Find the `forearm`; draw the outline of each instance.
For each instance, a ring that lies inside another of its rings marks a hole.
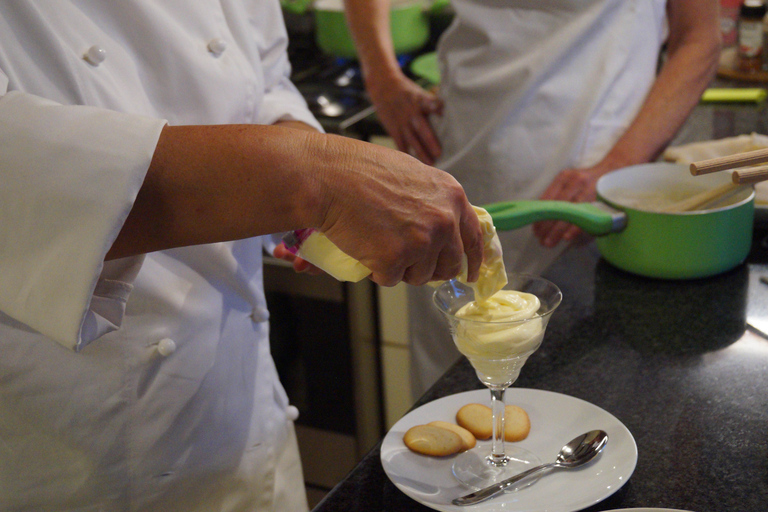
[[[168,126],[163,130],[145,180],[122,230],[107,255],[109,259],[183,246],[237,239],[319,224],[322,219],[317,215],[322,190],[307,161],[322,144],[309,145],[311,138],[324,136],[294,129],[286,136],[287,128],[251,125],[221,125],[217,126]]]
[[[701,95],[711,81],[716,70],[720,48],[719,34],[716,21],[716,7],[709,1],[699,3],[694,7],[699,9],[698,18],[691,22],[693,15],[683,12],[670,13],[671,23],[689,23],[693,25],[672,32],[669,41],[667,59],[634,121],[608,154],[602,163],[607,167],[616,168],[654,160],[669,144],[699,101]],[[687,2],[673,2],[669,5],[679,8]]]
[[[124,226],[108,254],[109,259],[177,247],[237,239],[307,227],[318,228],[341,249],[370,269],[375,283],[390,286],[402,280],[415,285],[454,277],[460,269],[462,252],[467,254],[470,281],[477,278],[482,255],[482,238],[477,217],[458,182],[448,174],[425,165],[407,154],[345,137],[275,126],[252,125],[166,126],[160,136],[151,164]]]
[[[394,140],[398,149],[414,155],[425,163],[433,164],[441,153],[440,145],[431,127],[429,116],[442,113],[442,103],[437,97],[409,79],[399,66],[392,41],[390,27],[390,0],[345,0],[346,14],[355,41],[367,91],[377,110],[377,116],[387,132]]]
[[[301,121],[287,120],[281,120],[274,123],[275,126],[279,126],[287,128],[290,128],[318,133],[318,130],[314,127],[307,124]]]
[[[683,124],[714,75],[720,50],[717,0],[668,0],[668,16],[670,27],[670,36],[668,42],[668,58],[632,123],[603,159],[589,168],[563,170],[542,194],[541,199],[557,199],[577,202],[594,200],[596,183],[601,176],[611,171],[632,165],[653,161],[666,147]],[[579,231],[575,227],[562,223],[538,223],[533,230],[545,246],[554,247],[561,239],[573,240]]]
[[[353,37],[367,87],[372,88],[383,87],[387,81],[400,78],[402,73],[395,54],[390,29],[390,0],[345,0],[345,9],[349,27]]]

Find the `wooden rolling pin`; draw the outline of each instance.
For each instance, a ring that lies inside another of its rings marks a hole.
[[[768,162],[768,148],[731,155],[690,163],[690,171],[692,175],[696,176],[704,174],[742,167],[746,167]]]
[[[732,176],[733,183],[738,184],[752,184],[767,180],[768,180],[768,165],[761,166],[757,166],[746,169],[737,169],[733,171]]]

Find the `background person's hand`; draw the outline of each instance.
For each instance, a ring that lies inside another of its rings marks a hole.
[[[442,113],[442,101],[435,95],[425,90],[405,75],[398,60],[391,35],[391,21],[390,12],[392,5],[391,0],[345,0],[345,15],[355,44],[367,91],[376,108],[379,119],[400,150],[415,156],[431,166],[441,154],[441,148],[429,122],[430,115]]]
[[[574,202],[587,202],[596,200],[596,182],[602,174],[594,168],[587,169],[567,169],[558,174],[539,199],[546,200],[556,200]],[[541,244],[547,247],[553,247],[561,241],[573,241],[581,232],[580,228],[570,223],[559,221],[543,221],[534,224],[533,229],[535,235],[539,240]]]
[[[397,148],[416,157],[423,162],[432,165],[441,154],[441,147],[430,123],[430,115],[442,115],[443,105],[442,100],[432,93],[424,89],[403,75],[386,81],[369,80],[368,92],[377,110],[377,116],[387,132],[395,141]]]
[[[284,243],[280,243],[275,248],[273,252],[274,257],[288,262],[292,264],[294,270],[298,273],[307,273],[311,275],[319,275],[324,273],[324,271],[300,257],[292,253],[285,247]]]

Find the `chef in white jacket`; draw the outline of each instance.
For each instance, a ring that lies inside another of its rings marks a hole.
[[[503,200],[543,198],[578,202],[594,200],[597,178],[615,169],[656,159],[680,128],[714,74],[720,52],[717,0],[451,0],[456,16],[439,41],[437,51],[441,79],[438,96],[427,92],[408,79],[396,61],[389,33],[389,0],[344,0],[361,62],[367,89],[377,107],[377,113],[399,148],[453,174],[463,185],[472,204],[482,205]],[[411,293],[412,332],[413,382],[417,396],[459,356],[450,346],[445,328],[442,338],[434,334],[440,325],[425,291]],[[508,270],[541,273],[579,231],[570,224],[551,222],[500,234]],[[666,42],[665,62],[658,73],[660,50]]]
[[[298,411],[289,405],[269,354],[268,315],[262,285],[261,254],[275,245],[260,235],[313,225],[374,271],[372,280],[388,286],[402,280],[416,284],[457,274],[464,251],[475,279],[482,252],[480,228],[461,188],[452,177],[397,152],[322,133],[288,78],[287,43],[278,0],[167,1],[31,0],[0,3],[0,482],[0,511],[299,511],[307,508],[293,425]]]

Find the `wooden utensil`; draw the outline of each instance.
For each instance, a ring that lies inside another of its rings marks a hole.
[[[762,166],[755,166],[748,169],[737,169],[733,171],[732,176],[733,183],[740,184],[754,184],[768,179],[768,165],[764,165]]]
[[[751,186],[751,185],[732,183],[727,183],[694,195],[660,210],[665,213],[671,213],[706,209],[711,208],[733,196],[743,190]]]
[[[731,155],[690,163],[690,173],[695,176],[731,169],[750,166],[768,162],[768,148]]]

